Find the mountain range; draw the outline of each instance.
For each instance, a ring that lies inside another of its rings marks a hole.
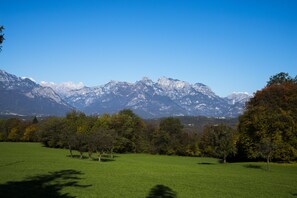
[[[201,83],[192,84],[180,80],[162,77],[155,82],[146,77],[134,83],[111,81],[104,85],[91,87],[85,86],[81,83],[77,84],[69,83],[58,84],[45,82],[37,83],[28,78],[21,78],[0,70],[0,91],[1,96],[0,103],[0,114],[11,114],[34,115],[63,115],[70,110],[75,109],[90,114],[115,113],[123,109],[130,109],[143,118],[154,118],[172,116],[197,116],[220,117],[236,117],[243,112],[245,104],[252,95],[245,93],[234,93],[226,97],[220,97],[213,92],[209,87]]]
[[[65,115],[65,112],[71,111],[73,108],[66,103],[53,89],[48,87],[44,87],[36,83],[28,78],[22,78],[8,73],[0,69],[0,115],[19,115],[17,116],[25,115],[23,116],[32,115],[47,116],[54,115],[61,116]]]

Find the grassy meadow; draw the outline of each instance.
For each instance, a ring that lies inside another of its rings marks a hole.
[[[209,158],[166,156],[143,154],[117,154],[113,161],[98,162],[87,159],[70,158],[67,150],[46,148],[38,143],[0,143],[0,197],[61,197],[65,198],[76,197],[145,197],[149,194],[150,189],[159,184],[167,186],[177,193],[177,197],[185,198],[196,197],[297,197],[297,164],[282,164],[272,163],[270,172],[265,170],[267,164],[263,163],[234,163],[220,164],[217,159]]]

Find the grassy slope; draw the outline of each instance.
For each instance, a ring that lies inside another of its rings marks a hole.
[[[160,184],[168,186],[178,193],[178,197],[183,197],[187,198],[192,197],[292,197],[297,196],[297,164],[272,164],[271,171],[266,171],[262,169],[266,167],[264,163],[243,163],[219,164],[216,159],[208,158],[197,158],[170,156],[164,156],[141,154],[127,154],[117,155],[115,161],[107,162],[99,162],[66,157],[69,154],[67,150],[45,148],[36,143],[0,143],[0,190],[9,186],[7,182],[18,181],[23,181],[30,176],[42,175],[50,172],[68,170],[80,171],[78,185],[92,185],[88,187],[82,187],[68,186],[62,187],[61,193],[68,193],[72,196],[83,197],[145,197],[153,186]],[[28,183],[17,183],[17,185],[23,185]]]

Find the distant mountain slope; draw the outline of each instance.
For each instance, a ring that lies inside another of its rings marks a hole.
[[[207,86],[201,83],[191,84],[187,82],[169,78],[162,77],[155,82],[148,78],[144,78],[134,83],[111,81],[105,85],[93,87],[86,87],[81,83],[75,84],[70,82],[61,84],[43,82],[39,85],[28,78],[21,78],[0,70],[0,115],[39,115],[43,116],[54,115],[65,115],[66,112],[70,111],[73,107],[88,114],[93,114],[114,113],[126,108],[132,109],[136,113],[144,118],[155,118],[171,116],[197,116],[220,117],[236,117],[243,112],[245,104],[251,96],[246,93],[234,93],[227,97],[223,98],[218,96]]]
[[[0,69],[0,115],[40,115],[44,116],[49,115],[56,115],[61,116],[72,109],[65,101],[50,88],[41,86],[37,84],[31,80],[27,78],[21,78],[14,75],[8,73]]]
[[[228,110],[228,115],[231,117],[237,117],[238,115],[243,113],[245,106],[245,104],[249,101],[252,96],[245,92],[234,92],[225,98],[228,102],[230,106]]]
[[[198,116],[221,117],[235,117],[242,113],[244,108],[245,103],[251,96],[245,93],[233,94],[225,98],[219,97],[208,87],[202,83],[191,84],[187,82],[169,78],[163,77],[156,82],[152,81],[148,77],[134,83],[111,81],[105,85],[93,87],[86,87],[79,88],[73,85],[67,87],[67,83],[62,87],[56,84],[43,83],[43,85],[53,87],[67,103],[88,114],[103,113],[114,113],[125,108],[131,109],[139,115],[145,118],[153,118],[171,116]]]

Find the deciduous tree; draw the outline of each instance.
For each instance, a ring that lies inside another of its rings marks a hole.
[[[131,111],[131,110],[126,109],[121,111],[117,114],[111,115],[110,129],[113,129],[117,134],[117,139],[115,145],[115,147],[116,151],[121,153],[126,152],[142,152],[143,150],[142,139],[143,141],[143,134],[145,129],[145,125],[142,119]]]
[[[229,126],[228,126],[224,124],[220,124],[218,125],[209,125],[204,128],[203,137],[202,135],[201,142],[201,146],[206,155],[222,158],[224,163],[226,163],[226,161],[227,157],[231,154],[235,154],[236,152],[236,147],[237,137],[238,137],[235,130]]]
[[[265,158],[268,165],[272,158],[283,161],[297,160],[297,83],[286,73],[281,73],[271,77],[266,87],[256,93],[247,105],[246,110],[240,118],[239,130],[240,134],[239,149],[241,154],[245,155],[250,158],[263,157]]]
[[[26,127],[23,135],[22,140],[25,141],[34,142],[38,140],[37,133],[38,129],[36,124],[30,124],[30,125]]]
[[[275,85],[279,85],[287,83],[294,83],[294,80],[288,73],[282,72],[280,73],[279,73],[275,75],[270,77],[269,81],[267,82],[267,86]]]
[[[113,130],[108,129],[101,127],[97,128],[94,128],[88,137],[88,149],[90,153],[95,152],[96,152],[98,157],[98,161],[101,161],[101,157],[104,152],[106,152],[110,153],[110,156],[113,157],[113,153],[112,155],[115,139],[115,134]]]
[[[64,118],[52,117],[49,118],[45,120],[40,123],[38,131],[39,137],[41,141],[45,146],[52,147],[63,147],[64,144],[61,138],[61,134],[62,134],[65,128],[65,123],[66,125]]]

